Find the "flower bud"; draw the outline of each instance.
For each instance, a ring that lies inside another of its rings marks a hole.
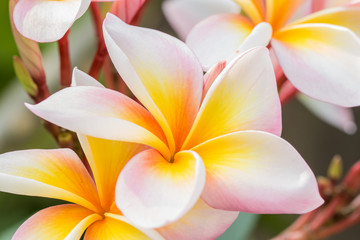
[[[19,33],[14,24],[13,14],[14,8],[18,0],[9,0],[9,12],[12,31],[20,56],[29,73],[36,82],[45,81],[45,73],[44,68],[42,62],[42,57],[38,43],[23,36]]]
[[[37,86],[31,76],[22,60],[19,57],[15,56],[13,58],[13,62],[14,68],[16,75],[20,82],[22,86],[25,90],[30,96],[35,97],[37,94],[38,90]]]
[[[342,177],[343,171],[343,166],[342,159],[340,155],[335,155],[332,159],[327,172],[328,177],[332,180],[337,181]]]

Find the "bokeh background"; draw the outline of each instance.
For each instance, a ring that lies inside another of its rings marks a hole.
[[[26,95],[15,77],[12,64],[12,57],[18,53],[12,35],[10,27],[7,0],[1,0],[0,5],[0,28],[1,32],[0,45],[0,153],[16,150],[36,148],[57,148],[55,142],[42,126],[41,121],[30,113],[24,106],[24,102],[33,102]],[[297,100],[293,100],[283,108],[283,137],[291,143],[301,154],[313,170],[316,175],[325,175],[330,159],[336,154],[340,154],[343,158],[345,171],[360,157],[360,132],[348,135],[326,124],[314,116],[301,104]],[[231,228],[220,238],[221,240],[230,239],[241,240],[249,239],[255,240],[268,239],[285,229],[296,217],[295,215],[256,215],[243,213]],[[40,209],[59,203],[61,201],[30,197],[20,196],[0,192],[0,240],[10,239],[17,227],[27,218]],[[96,48],[96,44],[94,40],[94,35],[91,16],[88,12],[74,24],[70,37],[71,41],[72,64],[85,71],[89,68],[91,60]],[[161,11],[161,0],[151,0],[146,9],[140,25],[164,31],[176,36],[166,21]],[[58,80],[58,67],[59,63],[56,43],[40,45],[44,55],[44,63],[50,87],[53,92],[59,89]],[[358,240],[360,235],[360,224],[342,233],[334,236],[330,239],[337,239]],[[357,124],[360,127],[360,109],[355,107],[354,111]]]

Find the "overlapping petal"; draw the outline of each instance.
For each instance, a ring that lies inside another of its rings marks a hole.
[[[14,9],[14,22],[19,32],[26,37],[39,42],[49,42],[59,40],[68,30],[71,27],[72,23],[84,13],[92,0],[68,0],[56,1],[40,0],[36,1],[30,0],[19,0]]]
[[[162,127],[166,136],[170,150],[172,151],[180,146],[189,131],[199,107],[202,94],[203,74],[199,63],[191,51],[180,41],[163,33],[148,29],[128,25],[109,13],[104,22],[103,28],[105,41],[111,58],[116,68],[128,86],[135,95],[152,114]]]
[[[130,240],[163,240],[163,238],[153,230],[147,230],[141,231],[136,227],[130,224],[124,217],[111,214],[106,214],[107,216],[101,221],[99,221],[90,226],[86,232],[85,237],[84,235],[84,240],[95,240],[102,239],[123,240],[123,239]],[[114,215],[117,218],[113,218]]]
[[[214,137],[241,130],[261,130],[280,135],[281,131],[281,108],[276,87],[272,65],[268,51],[263,47],[259,47],[248,51],[239,57],[227,66],[211,86],[203,102],[193,127],[182,149],[188,149]]]
[[[357,2],[359,1],[357,0],[312,0],[312,10],[313,12],[328,8],[336,7]]]
[[[168,225],[164,227],[157,229],[166,239],[177,240],[189,239],[196,240],[210,240],[215,239],[219,236],[234,222],[238,215],[238,212],[232,211],[228,211],[216,209],[209,207],[204,201],[200,199],[190,211],[183,217],[174,223]]]
[[[300,6],[306,2],[306,0],[294,0],[290,1],[286,0],[266,0],[266,19],[272,26],[274,31],[278,30],[280,28],[287,23],[287,22]]]
[[[310,211],[319,206],[323,203],[318,191],[316,179],[308,166],[296,150],[288,143],[279,137],[265,132],[255,131],[241,131],[234,133],[228,134],[208,141],[194,148],[193,151],[197,152],[203,160],[206,168],[206,184],[202,195],[202,199],[211,206],[216,208],[230,210],[258,213],[304,213]]]
[[[36,105],[26,105],[30,110],[37,115],[51,122],[68,129],[85,135],[113,140],[133,142],[145,144],[155,148],[162,152],[165,156],[169,155],[168,149],[165,143],[165,138],[160,127],[148,111],[139,104],[121,93],[108,89],[90,86],[81,86],[77,87],[71,87],[58,92]]]
[[[113,3],[111,11],[113,13],[116,15],[125,22],[129,24],[131,24],[136,17],[139,11],[144,5],[148,0],[118,0]],[[97,0],[100,1],[102,0]]]
[[[204,19],[212,15],[223,13],[240,13],[240,7],[232,0],[166,0],[162,5],[164,14],[171,25],[181,38],[185,39],[188,34],[193,27],[199,22]]]
[[[24,195],[37,196],[61,199],[75,203],[96,211],[99,206],[99,201],[94,183],[81,161],[74,152],[68,149],[61,149],[57,150],[28,150],[11,152],[0,155],[0,191]]]
[[[360,96],[357,91],[360,87],[360,72],[356,69],[360,69],[360,40],[353,32],[343,27],[327,24],[309,24],[311,23],[291,26],[276,33],[271,43],[276,55],[283,70],[288,79],[292,82],[294,86],[304,93],[316,99],[346,107],[350,107],[360,105]]]
[[[209,70],[213,65],[220,61],[228,60],[229,56],[233,54],[238,49],[249,34],[254,26],[248,18],[235,14],[218,14],[210,17],[202,21],[193,28],[187,37],[186,42],[191,49],[195,52],[205,70]]]
[[[309,109],[312,113],[323,121],[340,130],[348,134],[354,134],[357,130],[357,126],[354,120],[354,115],[352,109],[339,106],[323,102],[310,98],[303,94],[298,94],[297,99]]]
[[[86,228],[95,221],[103,219],[100,215],[96,214],[89,210],[80,206],[73,204],[66,204],[47,208],[38,212],[21,225],[19,229],[16,232],[12,239],[15,240],[37,240],[41,239],[68,240],[80,239]]]
[[[232,56],[229,57],[230,60],[234,59],[235,57],[244,52],[251,49],[252,48],[262,46],[267,47],[270,42],[272,38],[272,27],[269,23],[263,22],[261,22],[253,28],[251,32],[244,40],[240,46],[235,52]]]
[[[91,167],[102,205],[105,210],[109,210],[115,199],[115,188],[116,182],[121,171],[130,158],[145,148],[145,146],[139,144],[108,140],[85,136],[83,135],[78,135],[82,148]]]
[[[151,149],[142,152],[131,159],[120,174],[116,187],[116,205],[129,220],[144,228],[155,228],[160,227],[175,221],[185,215],[187,211],[191,209],[198,200],[205,183],[205,171],[203,163],[201,159],[196,153],[189,151],[178,152],[171,163],[167,161],[155,150]]]
[[[208,91],[213,83],[226,66],[226,61],[221,61],[223,62],[219,62],[209,69],[204,76],[204,85],[203,94],[203,98],[205,97]]]
[[[86,73],[80,70],[75,67],[73,70],[71,87],[72,85],[73,87],[78,86],[89,86],[100,87],[104,88],[104,86],[98,81]]]
[[[358,23],[360,22],[360,6],[349,6],[339,7],[326,9],[312,14],[304,18],[300,19],[292,24],[290,25],[299,24],[314,23],[318,23],[331,24],[345,27],[351,30],[360,38],[360,27]]]
[[[241,6],[241,10],[245,12],[247,16],[249,16],[253,23],[256,24],[257,24],[264,20],[265,6],[265,2],[262,0],[233,0],[236,2]]]

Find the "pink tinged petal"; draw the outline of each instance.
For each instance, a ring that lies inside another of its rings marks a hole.
[[[241,6],[241,10],[251,19],[254,24],[260,23],[260,22],[266,20],[264,19],[265,13],[265,1],[263,0],[233,0]]]
[[[90,0],[55,1],[39,0],[41,1],[25,0],[19,0],[14,10],[14,22],[19,32],[26,37],[39,42],[50,42],[58,40],[63,37],[74,21],[84,13],[90,4]]]
[[[312,13],[313,12],[311,4],[315,1],[310,0],[306,0],[301,6],[299,6],[295,12],[288,21],[288,24],[290,24],[297,20],[298,19],[308,15]],[[322,1],[320,0],[315,0],[318,1]]]
[[[331,104],[323,102],[310,98],[303,94],[299,94],[297,97],[300,102],[306,106],[313,114],[323,121],[340,130],[348,134],[354,134],[357,130],[357,126],[354,120],[354,113],[350,108],[346,108]]]
[[[96,211],[100,205],[95,185],[92,179],[81,161],[74,152],[68,149],[62,149],[60,150],[28,150],[11,152],[0,155],[0,191],[24,195],[45,197],[61,199],[81,205],[90,209]]]
[[[176,154],[173,163],[167,161],[155,150],[151,149],[142,152],[131,159],[120,174],[117,184],[115,200],[118,207],[127,218],[136,225],[146,228],[157,228],[173,222],[185,215],[194,205],[197,202],[205,184],[205,171],[203,163],[201,159],[195,152],[189,151],[183,151]]]
[[[75,132],[90,136],[112,140],[133,142],[148,145],[157,149],[162,152],[165,156],[169,155],[168,149],[164,142],[165,138],[160,127],[148,111],[139,104],[121,93],[108,89],[98,87],[86,86],[81,86],[77,87],[72,87],[64,89],[52,95],[47,99],[36,105],[25,104],[32,112],[50,122]]]
[[[313,12],[321,10],[327,8],[331,8],[345,5],[358,2],[358,0],[312,0],[312,6]]]
[[[89,210],[80,206],[72,204],[65,204],[44,209],[35,214],[22,224],[13,237],[12,240],[37,240],[41,239],[64,240],[71,240],[80,239],[86,228],[94,222],[102,219],[101,215],[95,214]]]
[[[324,9],[326,7],[326,3],[331,1],[327,0],[311,0],[308,2],[311,2],[311,8],[312,12],[314,12]]]
[[[240,54],[252,48],[262,46],[267,47],[270,42],[272,38],[272,29],[271,25],[265,22],[261,22],[253,28],[250,34],[245,38],[243,42],[239,47],[233,54],[232,56],[228,57],[228,61],[229,61],[235,58]]]
[[[113,3],[111,10],[111,13],[115,14],[117,16],[125,22],[129,24],[133,21],[139,11],[144,5],[148,0],[118,0]]]
[[[209,207],[204,201],[200,199],[192,209],[183,217],[174,223],[168,225],[164,227],[157,229],[166,239],[177,240],[189,239],[194,240],[210,240],[215,239],[225,232],[236,219],[239,213],[234,211],[228,211],[216,209]]]
[[[20,55],[21,59],[26,67],[27,71],[29,72],[33,79],[45,79],[45,71],[43,65],[41,52],[38,43],[34,41],[24,37],[19,33],[15,26],[14,21],[13,12],[16,4],[19,0],[9,0],[9,11],[10,23],[13,35],[18,51]]]
[[[193,27],[199,22],[210,16],[217,14],[226,13],[233,13],[235,14],[240,12],[240,7],[232,0],[168,0],[163,3],[162,7],[166,18],[170,24],[179,35],[184,40],[188,34]]]
[[[104,86],[98,81],[86,73],[80,70],[76,67],[73,70],[71,87],[72,85],[73,87],[78,86],[89,86],[100,87],[104,88]]]
[[[341,26],[349,29],[355,33],[360,38],[360,6],[345,6],[343,7],[339,7],[327,9],[312,14],[295,22],[294,24],[317,23],[331,24]]]
[[[86,228],[94,222],[102,219],[101,215],[95,214],[89,210],[80,206],[72,204],[67,204],[47,208],[38,212],[21,225],[15,234],[12,239],[35,239],[63,239],[68,240],[75,239],[79,239],[82,235]]]
[[[227,58],[229,61],[239,56],[239,54],[243,53],[248,50],[255,47],[260,46],[267,46],[272,38],[272,27],[267,23],[263,22],[255,26],[247,38],[243,42],[240,46],[231,56]],[[204,84],[203,97],[204,97],[212,84],[220,73],[226,66],[226,61],[221,61],[216,64],[205,74],[204,79]]]
[[[184,43],[168,35],[154,30],[131,26],[126,24],[113,15],[108,14],[104,22],[103,28],[105,41],[111,58],[118,71],[128,86],[135,95],[152,114],[159,123],[164,131],[171,151],[179,147],[185,138],[194,120],[199,107],[202,95],[203,81],[203,73],[197,59]]]
[[[118,231],[123,238],[120,239],[127,239],[125,240],[132,239],[136,240],[141,239],[147,239],[147,236],[149,239],[156,240],[165,240],[160,234],[160,233],[153,229],[150,229],[142,228],[133,224],[127,219],[124,216],[111,213],[105,213],[106,219],[104,220],[116,220],[114,225],[118,225],[116,229],[118,229]],[[127,232],[129,236],[124,236],[125,231],[126,232]],[[107,238],[93,238],[96,239],[109,239]],[[112,237],[116,235],[117,234],[111,234]],[[119,225],[125,227],[119,228]],[[138,234],[139,235],[143,238],[139,238]],[[115,226],[112,228],[115,229]],[[133,233],[136,232],[136,234]],[[133,230],[131,231],[128,230]]]
[[[92,171],[99,194],[103,209],[108,210],[114,202],[115,194],[115,188],[116,182],[121,171],[130,158],[146,148],[146,146],[138,144],[108,140],[90,137],[78,134],[78,137]]]
[[[280,64],[285,74],[295,87],[304,93],[316,99],[346,107],[356,106],[360,105],[360,95],[358,89],[360,89],[360,72],[357,70],[360,69],[360,40],[353,32],[343,27],[325,24],[304,24],[300,25],[295,25],[277,33],[271,43]]]
[[[281,108],[276,85],[273,69],[268,50],[262,47],[252,49],[240,56],[226,67],[212,85],[205,97],[191,131],[182,149],[188,149],[197,145],[205,141],[218,136],[241,130],[261,130],[280,135],[281,131]]]
[[[281,28],[282,26],[286,24],[291,17],[306,1],[307,0],[294,0],[290,1],[286,0],[266,0],[266,21],[270,23],[272,25],[274,32]]]
[[[202,64],[204,70],[209,70],[216,62],[227,60],[241,45],[245,39],[250,33],[253,27],[254,27],[250,20],[238,14],[218,14],[210,17],[202,21],[193,28],[187,37],[186,42],[190,48],[192,48]]]
[[[275,75],[275,77],[277,81],[278,82],[283,76],[284,78],[284,74],[281,67],[275,54],[273,48],[269,48],[269,52],[270,56],[272,62]]]
[[[225,135],[208,141],[192,149],[203,158],[206,170],[206,184],[202,195],[202,199],[211,206],[216,208],[228,210],[256,213],[303,213],[308,212],[320,206],[323,202],[318,191],[316,179],[311,170],[296,150],[287,142],[279,137],[265,132],[255,131],[243,131]]]
[[[204,82],[203,99],[211,86],[216,79],[226,66],[226,61],[222,61],[220,62],[219,62],[211,68],[208,70],[204,76]]]

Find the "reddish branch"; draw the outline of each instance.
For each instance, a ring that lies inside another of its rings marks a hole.
[[[97,51],[92,63],[89,71],[89,75],[90,75],[96,79],[98,79],[99,74],[107,55],[107,52],[103,36],[102,29],[102,16],[99,5],[95,2],[90,3],[90,9],[91,9],[95,26],[95,30],[98,41]]]
[[[281,89],[279,91],[279,95],[281,104],[283,105],[288,102],[288,101],[292,99],[297,95],[298,91],[287,79],[282,85]]]
[[[33,102],[38,103],[50,96],[49,90],[47,85],[46,80],[45,74],[44,71],[41,75],[34,77],[36,76],[32,76],[33,80],[37,87],[37,92],[36,96],[34,96],[28,95],[35,101]]]
[[[302,215],[287,229],[272,240],[291,240],[324,239],[330,236],[338,233],[360,222],[360,206],[359,201],[360,197],[359,193],[360,189],[360,160],[353,165],[353,166],[347,174],[341,184],[336,185],[336,180],[334,183],[334,179],[328,179],[328,183],[332,186],[322,187],[321,181],[319,184],[319,189],[321,194],[325,200],[325,204],[312,212]],[[332,187],[332,191],[328,191],[328,187]],[[333,196],[328,196],[330,192]]]
[[[58,43],[60,58],[60,82],[62,87],[69,87],[71,83],[72,71],[70,55],[69,42],[68,38],[69,30],[59,41],[58,39]]]
[[[103,36],[102,27],[103,17],[99,5],[95,2],[90,3],[90,7],[93,17],[95,28],[96,34],[98,41],[97,50],[89,71],[89,75],[90,75],[96,79],[98,79],[101,70],[108,55],[105,43]],[[149,1],[145,1],[141,8],[138,11],[131,19],[125,19],[126,22],[133,25],[137,25],[138,22],[144,10],[145,4]],[[111,11],[116,15],[117,15],[116,9]],[[113,79],[111,78],[106,80],[109,82]],[[117,3],[118,2],[114,2],[113,8]],[[116,84],[113,81],[111,84],[112,85]]]
[[[297,95],[298,91],[291,83],[287,78],[283,72],[281,68],[277,68],[278,73],[276,75],[276,81],[280,99],[281,104],[283,105],[292,99]]]
[[[114,70],[112,63],[109,57],[110,56],[107,56],[104,63],[104,71],[105,81],[107,88],[114,89],[114,90],[116,89],[115,82],[116,82],[114,73],[113,69]]]

